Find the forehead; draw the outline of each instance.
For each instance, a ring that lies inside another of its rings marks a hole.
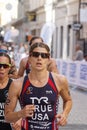
[[[35,47],[37,48],[34,48],[33,52],[46,52],[47,54],[47,50],[45,48],[39,47]]]
[[[37,42],[38,44],[38,42],[42,42],[43,41],[39,38],[36,39],[35,38],[32,42],[32,45]]]
[[[0,48],[3,49],[7,50],[7,47],[2,45],[1,46]]]
[[[9,63],[9,59],[8,58],[4,56],[0,56],[0,62],[7,63]]]

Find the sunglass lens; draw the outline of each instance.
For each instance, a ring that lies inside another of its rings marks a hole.
[[[36,52],[34,52],[31,54],[35,57],[39,57],[40,53]]]
[[[48,58],[48,54],[44,53],[41,53],[41,57],[44,58]]]
[[[5,68],[9,68],[9,65],[4,64],[3,68],[4,67]]]
[[[2,67],[1,63],[0,65],[0,69]]]
[[[0,68],[3,68],[1,67],[5,68],[9,68],[9,65],[5,64],[0,64]]]
[[[32,56],[35,57],[39,57],[39,55],[43,58],[49,58],[49,54],[47,53],[42,53],[36,52],[32,52]]]

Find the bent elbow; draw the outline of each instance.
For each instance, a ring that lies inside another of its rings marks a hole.
[[[8,117],[6,116],[5,115],[5,120],[7,123],[11,123]]]
[[[4,117],[6,122],[8,123],[12,123],[12,121],[10,117],[10,114],[5,112],[5,113]]]

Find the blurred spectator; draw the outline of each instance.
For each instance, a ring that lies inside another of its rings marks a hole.
[[[76,44],[75,51],[75,55],[73,56],[73,60],[78,60],[79,61],[83,60],[83,52],[80,45],[78,44]]]
[[[0,52],[3,52],[8,53],[8,46],[4,43],[0,43]]]
[[[20,54],[25,53],[25,50],[24,45],[25,44],[21,43],[19,45],[19,53],[22,53]]]

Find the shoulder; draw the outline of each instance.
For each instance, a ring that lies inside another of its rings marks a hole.
[[[52,72],[52,74],[55,80],[59,80],[61,84],[62,83],[64,82],[68,79],[63,75],[61,74],[57,74]]]
[[[22,78],[14,79],[11,84],[12,88],[17,89],[21,87],[23,83],[24,77],[20,77]]]
[[[20,77],[22,78],[14,79],[12,83],[11,82],[10,91],[11,93],[15,93],[15,92],[19,94],[17,95],[20,95],[23,83],[24,79],[24,77]]]
[[[66,88],[68,86],[68,82],[66,77],[64,75],[58,74],[52,72],[52,75],[54,80],[59,92],[64,88]]]
[[[24,77],[20,77],[22,78],[15,79],[13,80],[13,84],[18,86],[20,84],[21,85],[23,83]]]

